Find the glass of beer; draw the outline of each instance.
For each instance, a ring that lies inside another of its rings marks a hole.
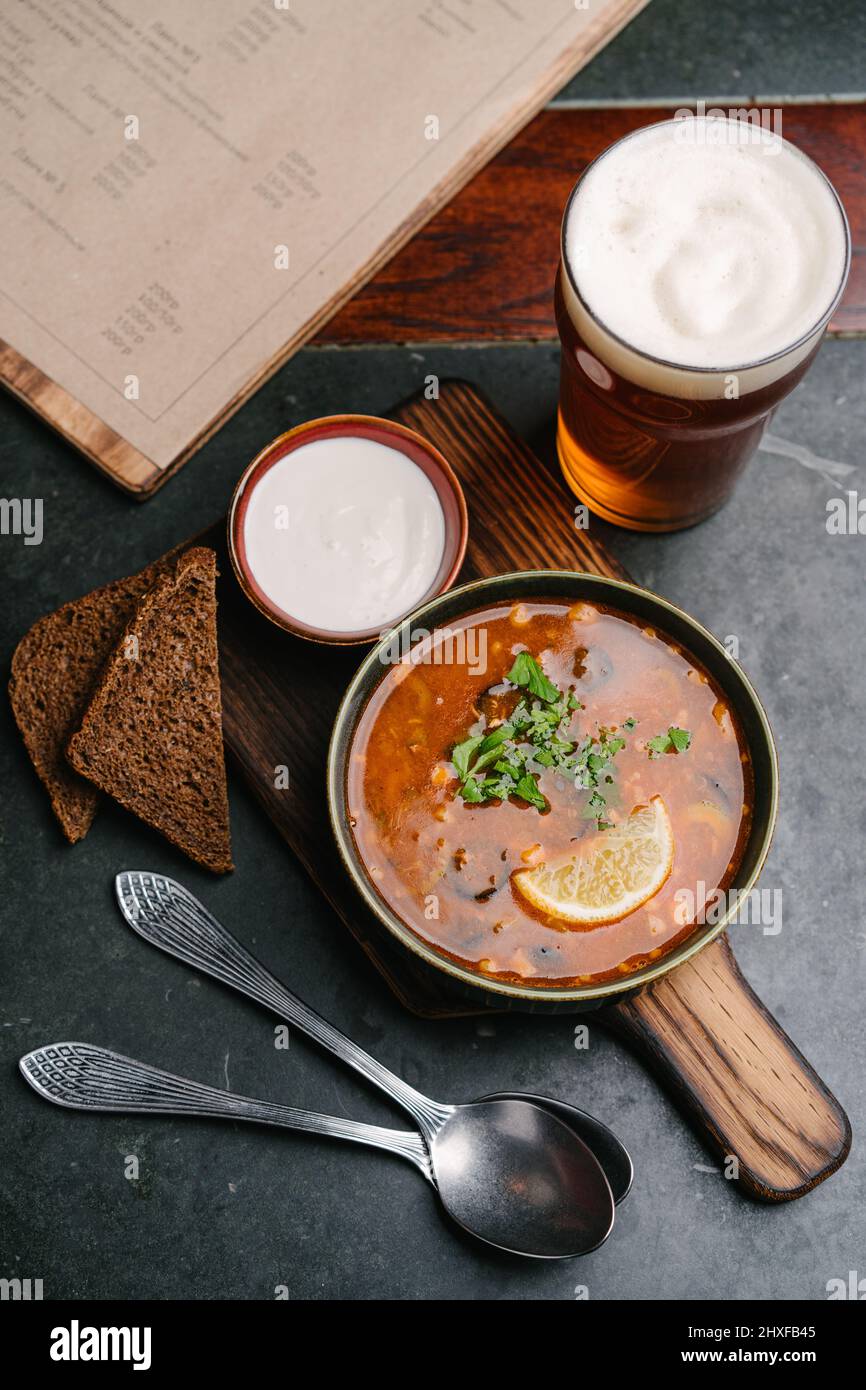
[[[619,140],[589,166],[571,193],[563,219],[555,312],[562,349],[557,447],[564,478],[578,498],[604,519],[635,530],[662,531],[687,527],[709,516],[728,498],[776,407],[806,373],[845,286],[851,256],[848,223],[836,191],[815,164],[778,134],[744,119],[688,116],[653,124]]]

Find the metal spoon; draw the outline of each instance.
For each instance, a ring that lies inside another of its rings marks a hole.
[[[551,1112],[576,1133],[593,1153],[605,1173],[615,1204],[619,1205],[630,1192],[634,1175],[633,1165],[629,1152],[609,1127],[592,1115],[569,1103],[533,1093],[507,1091],[484,1096],[484,1100],[513,1099],[525,1099]]]
[[[595,1248],[606,1239],[613,1225],[614,1207],[610,1186],[593,1153],[572,1130],[548,1110],[521,1098],[481,1100],[458,1106],[436,1102],[414,1089],[294,996],[221,925],[192,894],[168,877],[139,871],[117,874],[116,891],[122,914],[137,933],[161,949],[243,993],[295,1025],[374,1084],[411,1115],[420,1129],[430,1156],[433,1179],[450,1214],[463,1227],[484,1241],[515,1253],[552,1258],[572,1257]]]
[[[499,1100],[504,1099],[525,1100],[550,1111],[577,1134],[596,1157],[608,1181],[615,1204],[622,1202],[630,1190],[633,1179],[633,1164],[628,1152],[614,1133],[598,1119],[577,1107],[563,1101],[525,1092],[510,1091],[484,1096],[483,1100]],[[121,888],[121,880],[152,880],[154,876],[138,874],[119,874],[116,879],[118,900],[125,917],[139,934],[163,949],[170,950],[161,936],[158,940],[152,931],[145,931],[138,918],[134,921],[127,911],[124,893]],[[175,884],[174,888],[207,916],[206,909],[186,890]],[[203,969],[198,960],[191,962],[188,955],[181,958]],[[224,983],[235,984],[218,975]]]
[[[184,1115],[254,1121],[345,1139],[386,1150],[409,1160],[432,1182],[429,1156],[421,1135],[416,1132],[392,1130],[364,1123],[301,1110],[236,1095],[170,1073],[102,1048],[79,1042],[50,1043],[21,1057],[18,1067],[29,1084],[44,1098],[60,1106],[88,1111]]]
[[[87,1111],[165,1114],[247,1120],[345,1139],[390,1152],[413,1163],[437,1191],[448,1213],[473,1235],[516,1253],[560,1257],[581,1252],[591,1240],[598,1245],[608,1232],[592,1224],[599,1209],[592,1169],[575,1157],[572,1134],[560,1124],[563,1141],[550,1146],[548,1125],[539,1130],[533,1123],[533,1107],[498,1101],[494,1106],[462,1106],[437,1136],[432,1157],[421,1135],[282,1106],[218,1090],[85,1042],[50,1043],[23,1056],[18,1064],[25,1079],[44,1098],[63,1107]],[[487,1114],[479,1127],[475,1111],[496,1111],[494,1124]],[[513,1202],[513,1189],[530,1194],[530,1201]],[[521,1158],[516,1167],[507,1169],[507,1156]],[[542,1110],[534,1114],[549,1121]]]

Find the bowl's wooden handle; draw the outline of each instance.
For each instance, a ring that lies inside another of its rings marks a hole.
[[[843,1109],[752,990],[738,968],[726,936],[722,936],[688,962],[621,1003],[603,1008],[599,1018],[635,1046],[671,1089],[676,1100],[725,1161],[732,1158],[731,1174],[748,1194],[765,1201],[782,1202],[804,1195],[843,1164],[851,1145],[851,1127]]]

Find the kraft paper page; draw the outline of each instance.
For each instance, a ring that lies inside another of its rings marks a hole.
[[[284,0],[148,0],[7,0],[0,15],[0,302],[1,374],[8,384],[120,481],[147,491],[362,283],[582,63],[641,6],[642,0],[591,0],[585,9],[568,0]],[[139,456],[137,472],[124,474],[124,446]]]

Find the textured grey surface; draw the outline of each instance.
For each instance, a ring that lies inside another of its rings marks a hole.
[[[862,93],[866,84],[866,27],[862,0],[727,0],[722,6],[715,0],[650,0],[650,4],[561,92],[559,98],[603,103],[622,99],[631,102],[686,96],[692,99],[726,96],[833,95]]]
[[[862,1014],[866,953],[862,900],[864,681],[864,538],[827,535],[824,504],[840,487],[783,456],[761,455],[726,510],[697,530],[668,537],[629,537],[596,523],[636,578],[685,605],[720,634],[739,636],[742,660],[767,703],[781,751],[783,796],[779,830],[763,882],[784,892],[784,928],[775,938],[743,926],[735,931],[736,952],[759,993],[845,1104],[855,1129],[855,1152],[841,1171],[807,1198],[776,1210],[752,1205],[730,1186],[641,1065],[595,1026],[588,1052],[576,1052],[569,1017],[423,1023],[402,1010],[235,777],[230,786],[237,872],[221,882],[198,871],[124,813],[106,808],[80,846],[65,846],[2,704],[3,925],[0,1206],[0,1276],[43,1278],[46,1296],[269,1299],[283,1283],[293,1298],[571,1299],[582,1284],[594,1299],[822,1299],[827,1280],[863,1267],[864,1213]],[[51,1108],[27,1090],[15,1071],[19,1054],[48,1040],[88,1040],[240,1092],[392,1124],[402,1122],[387,1104],[295,1036],[288,1052],[274,1050],[273,1023],[261,1011],[151,949],[123,925],[111,899],[111,877],[121,867],[148,867],[180,877],[297,991],[414,1084],[444,1100],[521,1086],[573,1099],[613,1125],[634,1154],[637,1182],[604,1249],[567,1266],[516,1262],[478,1249],[446,1226],[424,1182],[406,1164],[325,1141],[211,1122],[82,1116]],[[45,498],[45,538],[38,548],[0,537],[5,576],[0,657],[5,670],[16,638],[45,609],[139,565],[218,516],[243,465],[265,440],[305,417],[337,410],[384,411],[432,371],[478,382],[545,456],[551,455],[557,352],[547,346],[434,350],[307,350],[293,361],[152,502],[138,508],[12,402],[0,397],[4,494]],[[773,433],[858,468],[848,485],[864,489],[866,343],[827,343],[810,376],[778,414]],[[140,1158],[139,1182],[124,1178],[126,1155]]]
[[[801,1202],[774,1210],[749,1204],[726,1182],[642,1066],[595,1027],[588,1052],[575,1051],[568,1017],[422,1023],[402,1010],[235,777],[230,786],[237,873],[220,882],[198,871],[124,813],[107,808],[79,847],[65,845],[0,699],[0,834],[3,964],[0,979],[0,1277],[42,1278],[46,1296],[270,1299],[280,1284],[295,1298],[571,1299],[582,1284],[594,1299],[824,1298],[827,1279],[864,1271],[866,1171],[858,1138],[866,1118],[861,1023],[866,964],[862,895],[866,537],[828,537],[824,505],[841,487],[781,456],[760,456],[726,510],[699,529],[671,537],[631,537],[595,523],[637,578],[685,605],[721,635],[734,634],[776,727],[782,762],[782,813],[764,884],[784,892],[784,928],[776,938],[737,928],[735,950],[754,986],[847,1107],[855,1130],[854,1154],[839,1173]],[[123,925],[110,897],[114,872],[138,865],[179,876],[304,997],[415,1084],[446,1100],[514,1086],[560,1093],[611,1122],[634,1153],[637,1182],[604,1249],[572,1265],[527,1265],[486,1253],[445,1226],[422,1179],[399,1161],[309,1138],[211,1122],[80,1116],[51,1108],[26,1089],[15,1068],[19,1054],[52,1038],[89,1040],[238,1091],[386,1123],[402,1122],[384,1102],[295,1036],[288,1052],[275,1050],[272,1021],[254,1007],[149,948]],[[557,352],[548,346],[459,350],[307,350],[289,365],[146,507],[131,503],[12,401],[0,397],[3,495],[45,499],[45,538],[38,548],[1,536],[0,667],[29,623],[58,603],[137,567],[219,516],[244,463],[274,434],[307,417],[336,410],[384,411],[432,371],[477,381],[550,460]],[[583,100],[855,91],[863,84],[861,0],[655,1],[564,93]],[[774,421],[774,434],[858,467],[848,484],[864,493],[866,343],[828,343],[809,377]],[[139,1182],[124,1178],[126,1157],[140,1160]]]

